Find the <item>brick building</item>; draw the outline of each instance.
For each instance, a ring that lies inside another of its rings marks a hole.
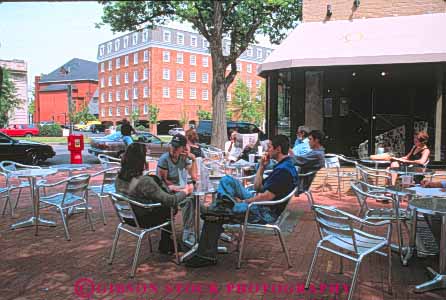
[[[16,108],[11,113],[9,120],[9,124],[28,124],[28,99],[27,92],[28,94],[27,71],[27,63],[22,60],[0,60],[0,67],[8,70],[10,74],[10,78],[14,84],[16,90],[17,96],[22,103]]]
[[[212,65],[207,42],[203,37],[196,33],[159,26],[152,30],[146,29],[130,33],[101,44],[98,48],[99,98],[99,116],[102,121],[118,121],[125,117],[129,118],[135,110],[139,115],[139,120],[147,120],[149,105],[155,105],[159,108],[158,121],[176,122],[184,118],[190,121],[198,121],[197,112],[200,108],[207,111],[212,111],[211,97]],[[254,95],[264,79],[257,76],[257,65],[263,61],[270,53],[271,49],[259,46],[253,45],[240,58],[237,64],[240,72],[237,77],[245,81]],[[227,91],[230,96],[235,81]],[[225,51],[229,51],[229,43],[225,42]],[[232,99],[229,95],[228,102]]]
[[[329,152],[360,156],[373,153],[377,144],[384,144],[398,154],[407,153],[413,143],[412,133],[419,130],[427,130],[430,136],[431,160],[444,159],[446,131],[444,102],[446,87],[446,39],[443,31],[446,26],[446,1],[442,0],[370,0],[366,1],[342,0],[323,1],[319,0],[303,0],[303,21],[259,67],[260,75],[266,79],[268,113],[266,123],[268,134],[284,133],[293,138],[297,127],[302,124],[325,131],[327,138],[326,145]]]
[[[35,76],[35,112],[34,119],[36,123],[47,121],[53,121],[64,126],[69,123],[68,105],[68,87],[71,83],[72,90],[73,112],[77,112],[89,105],[89,101],[94,98],[94,94],[98,86],[97,63],[85,60],[75,58],[53,71],[47,75]],[[62,66],[67,72],[61,72]]]

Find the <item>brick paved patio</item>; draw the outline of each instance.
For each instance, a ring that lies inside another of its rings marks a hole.
[[[253,234],[248,236],[245,259],[240,270],[235,269],[238,254],[234,252],[235,244],[229,245],[230,253],[220,255],[218,265],[201,269],[188,269],[181,265],[175,265],[171,257],[154,252],[150,254],[147,242],[142,249],[140,263],[135,279],[131,280],[128,276],[135,247],[135,239],[122,234],[114,264],[110,266],[107,261],[117,221],[109,202],[105,206],[108,224],[104,227],[98,214],[98,204],[96,198],[90,197],[94,210],[95,232],[90,231],[88,223],[82,214],[76,215],[69,220],[72,241],[65,240],[60,217],[54,210],[43,210],[42,216],[57,222],[57,227],[40,227],[38,237],[31,228],[11,231],[8,226],[31,215],[30,193],[24,193],[14,219],[8,215],[0,217],[0,242],[1,248],[0,271],[0,299],[83,299],[75,294],[75,281],[86,277],[97,283],[128,283],[133,285],[153,283],[152,288],[157,288],[157,292],[149,291],[141,296],[125,287],[125,293],[96,293],[90,299],[176,299],[180,300],[199,299],[335,299],[334,295],[327,289],[324,293],[305,291],[287,295],[272,291],[272,285],[285,284],[294,286],[304,284],[308,268],[318,236],[306,199],[302,197],[293,199],[289,209],[294,212],[301,211],[299,219],[293,231],[285,236],[293,265],[292,269],[288,269],[277,236]],[[413,259],[408,267],[402,267],[396,254],[393,258],[393,295],[388,295],[386,283],[387,270],[386,258],[375,255],[368,258],[363,262],[354,299],[446,299],[446,290],[415,295],[411,290],[413,286],[427,280],[424,268],[429,266],[437,267],[437,258]],[[323,252],[318,259],[318,267],[313,276],[315,286],[338,284],[349,284],[353,269],[352,264],[345,261],[343,274],[338,273],[339,259]],[[321,171],[313,186],[316,203],[334,205],[356,214],[357,202],[348,192],[340,202],[333,191],[319,192]],[[270,289],[241,293],[225,291],[230,283],[249,284],[269,284]],[[183,290],[171,292],[165,289],[175,284],[183,284]],[[185,285],[195,283],[194,289],[185,290]],[[336,299],[346,299],[346,293],[341,292]],[[216,283],[217,294],[209,292],[209,287],[213,288]],[[202,286],[201,292],[197,287],[200,282]],[[154,250],[158,246],[155,237]],[[89,290],[87,283],[84,292]]]

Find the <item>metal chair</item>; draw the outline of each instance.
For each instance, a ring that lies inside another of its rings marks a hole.
[[[239,256],[237,264],[237,269],[240,269],[241,262],[243,255],[247,230],[255,228],[262,229],[273,230],[279,237],[287,262],[289,268],[292,266],[290,260],[288,251],[281,231],[280,226],[287,216],[286,211],[286,207],[290,201],[290,200],[295,194],[297,190],[296,186],[288,195],[281,199],[276,201],[267,201],[255,202],[249,203],[247,210],[245,214],[244,220],[243,224],[240,224],[239,239]],[[285,205],[282,213],[273,224],[256,224],[248,222],[250,210],[253,205],[263,206],[267,206],[271,207],[279,205]]]
[[[298,183],[298,189],[295,196],[298,196],[303,193],[306,195],[309,205],[310,209],[314,204],[314,199],[311,190],[311,185],[315,177],[318,170],[317,170],[305,173],[298,173],[299,180]]]
[[[391,176],[388,170],[386,169],[379,169],[371,168],[357,163],[356,168],[358,176],[358,179],[364,182],[374,184],[377,186],[381,178],[382,179],[383,179],[386,185],[390,185],[391,180]]]
[[[23,189],[25,188],[29,188],[32,194],[31,187],[28,180],[19,179],[15,177],[10,172],[23,169],[42,169],[38,166],[27,165],[12,161],[6,160],[1,162],[0,163],[0,169],[5,177],[6,187],[12,186],[15,182],[14,189],[18,189],[16,200],[14,206],[12,205],[11,200],[10,190],[9,190],[7,199],[4,206],[2,214],[5,214],[6,207],[9,203],[10,206],[11,214],[12,217],[14,214],[14,209],[16,209]],[[45,181],[41,180],[38,182],[41,183]]]
[[[11,216],[14,216],[14,209],[12,204],[10,200],[11,198],[11,191],[18,188],[18,187],[13,186],[8,184],[8,177],[6,173],[0,172],[0,176],[2,176],[6,179],[4,179],[5,183],[5,187],[0,187],[0,199],[6,198],[4,205],[2,215],[4,215],[6,210],[7,205],[9,204],[11,213]]]
[[[101,165],[104,169],[108,169],[114,167],[121,166],[121,160],[122,159],[103,154],[99,154],[98,156],[99,162],[100,160]]]
[[[86,216],[90,224],[91,230],[94,231],[94,227],[88,208],[88,186],[90,179],[90,175],[86,174],[80,174],[54,183],[48,184],[43,183],[38,185],[39,188],[44,187],[48,188],[63,185],[65,185],[65,189],[63,193],[57,193],[40,197],[40,201],[48,206],[54,206],[59,210],[62,220],[64,226],[65,236],[67,240],[71,240],[68,228],[67,217],[68,219],[68,209],[76,207],[84,207]],[[67,216],[64,216],[66,212]]]
[[[165,228],[171,226],[175,253],[176,257],[176,263],[179,264],[179,256],[175,228],[175,223],[174,208],[170,208],[170,219],[160,224],[154,226],[148,227],[141,226],[141,219],[135,209],[136,207],[156,213],[156,209],[161,207],[162,203],[144,204],[132,199],[127,196],[117,193],[110,193],[111,199],[117,215],[120,220],[120,222],[117,227],[109,260],[109,264],[112,264],[115,254],[121,230],[122,231],[126,232],[133,236],[138,238],[131,271],[130,275],[133,279],[136,271],[142,241],[145,235],[149,234],[149,242],[151,232],[158,230],[162,230],[169,231]]]
[[[325,168],[328,169],[326,175],[323,186],[323,192],[326,185],[327,185],[327,181],[329,177],[336,177],[338,182],[337,187],[337,191],[340,199],[341,199],[342,185],[344,178],[356,178],[357,175],[356,172],[346,172],[341,169],[340,161],[354,164],[356,168],[357,162],[347,158],[342,155],[332,154],[325,154]],[[331,172],[330,169],[335,169],[335,173]]]
[[[343,272],[343,258],[353,261],[355,264],[355,268],[348,296],[348,300],[352,300],[361,263],[365,256],[375,253],[388,257],[388,283],[389,293],[391,293],[392,286],[391,271],[391,241],[392,223],[389,221],[382,221],[375,223],[367,221],[333,207],[314,205],[313,209],[320,236],[320,240],[317,244],[309,270],[305,286],[307,290],[310,284],[312,275],[320,249],[336,255],[340,257],[340,271]],[[371,227],[376,227],[387,226],[387,232],[386,237],[375,235],[355,228],[356,225]],[[379,250],[387,247],[387,253],[380,252]]]
[[[103,207],[103,203],[102,198],[109,198],[109,193],[115,193],[115,180],[121,167],[113,167],[96,173],[91,175],[92,178],[98,176],[102,175],[103,177],[102,184],[100,185],[89,186],[88,189],[90,191],[98,197],[101,214],[102,214],[103,224],[106,225],[106,220],[104,211]]]

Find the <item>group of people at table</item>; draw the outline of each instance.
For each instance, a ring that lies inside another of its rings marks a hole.
[[[192,232],[193,222],[191,194],[198,179],[196,159],[203,156],[198,141],[198,136],[194,129],[186,131],[186,136],[176,134],[171,141],[169,151],[163,154],[158,161],[156,175],[143,175],[146,168],[146,147],[141,143],[135,143],[129,144],[121,160],[121,168],[115,183],[117,192],[127,195],[134,199],[143,203],[161,203],[163,208],[154,215],[149,212],[146,219],[148,224],[140,224],[150,226],[157,222],[161,223],[170,218],[170,208],[181,206],[183,221],[183,245],[187,245],[190,240],[194,241],[195,236]],[[228,174],[220,179],[216,192],[216,200],[209,207],[201,206],[202,215],[211,210],[215,213],[215,207],[223,199],[230,199],[234,205],[231,212],[236,217],[245,215],[249,203],[279,200],[291,193],[297,187],[301,192],[303,187],[299,186],[297,170],[303,173],[318,170],[324,166],[324,149],[322,145],[324,136],[322,132],[318,130],[311,131],[306,128],[300,127],[298,134],[298,140],[291,150],[289,138],[283,135],[278,135],[265,142],[267,149],[260,159],[256,169],[254,184],[255,193],[245,188],[242,182]],[[185,263],[187,267],[201,267],[216,264],[217,260],[218,241],[223,230],[223,221],[204,217],[204,221],[197,250]],[[263,224],[274,222],[284,210],[285,206],[259,206],[253,205],[250,209],[249,222]],[[174,248],[173,242],[169,233],[162,231],[159,247],[160,252],[168,254],[173,252]],[[180,184],[181,173],[186,169],[190,176],[192,183]],[[230,152],[225,158],[233,160]],[[272,169],[266,177],[265,169]],[[305,144],[305,152],[300,148]],[[236,133],[233,141],[237,140]]]

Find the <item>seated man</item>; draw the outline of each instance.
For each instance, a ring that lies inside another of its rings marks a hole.
[[[278,135],[271,140],[268,146],[268,150],[262,158],[260,165],[255,177],[254,187],[258,194],[254,196],[247,190],[242,185],[238,180],[232,177],[228,176],[223,177],[217,190],[217,199],[228,198],[234,199],[239,202],[235,204],[232,210],[238,217],[243,216],[247,209],[248,203],[255,202],[277,200],[281,199],[287,195],[293,190],[297,183],[297,173],[292,161],[288,156],[289,145],[289,141],[287,137],[283,135]],[[223,231],[222,222],[209,221],[205,219],[205,221],[200,239],[198,250],[194,256],[186,262],[186,266],[193,267],[200,267],[215,264],[216,260],[218,241],[219,236]],[[250,211],[249,222],[263,224],[274,222],[280,215],[287,204],[282,205],[270,207],[262,206],[253,206]],[[270,175],[264,181],[263,176],[265,168],[268,164],[271,158],[278,161]]]
[[[308,136],[310,131],[308,127],[304,126],[299,126],[297,132],[297,138],[294,145],[293,149],[289,153],[290,156],[301,156],[306,154],[311,151],[311,148],[309,144],[309,140]]]
[[[193,182],[197,181],[197,168],[195,160],[195,155],[188,151],[186,137],[180,134],[177,134],[172,138],[169,150],[170,151],[163,154],[158,161],[157,170],[157,175],[163,179],[167,186],[172,189],[181,188],[188,182],[183,182],[184,178],[180,178],[180,174],[183,174],[187,170]],[[190,243],[194,243],[193,226],[193,219],[191,203],[190,201],[185,203],[182,209],[183,219],[183,241],[187,241],[191,240]]]

